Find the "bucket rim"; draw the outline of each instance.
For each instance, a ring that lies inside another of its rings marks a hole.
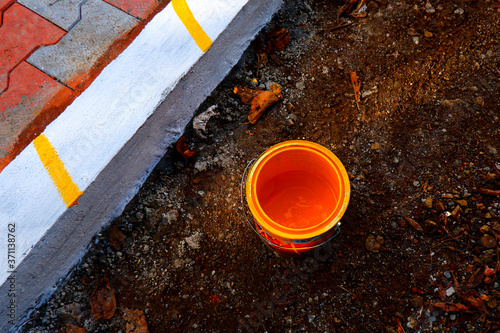
[[[306,239],[315,237],[328,231],[339,223],[347,208],[350,197],[350,185],[348,176],[344,166],[335,154],[325,147],[314,142],[303,140],[290,140],[273,145],[265,150],[250,167],[245,183],[246,191],[245,190],[247,204],[253,216],[260,225],[267,231],[276,237],[284,239]],[[337,176],[341,186],[340,193],[337,203],[331,214],[323,221],[309,228],[301,229],[289,228],[279,224],[271,219],[263,210],[258,202],[256,190],[256,181],[261,170],[267,160],[276,154],[295,148],[306,149],[319,155],[332,165],[333,169]]]

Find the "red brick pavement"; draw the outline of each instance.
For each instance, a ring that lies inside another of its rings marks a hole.
[[[24,60],[41,45],[48,45],[56,43],[66,32],[21,5],[15,3],[4,12],[3,24],[0,28],[0,93],[6,90],[8,86],[8,78],[9,74],[20,62]]]
[[[151,13],[158,7],[157,0],[104,0],[114,6],[119,8],[132,16],[137,17],[142,19],[146,19],[150,13]]]

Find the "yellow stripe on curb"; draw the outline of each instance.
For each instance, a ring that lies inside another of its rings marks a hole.
[[[213,42],[200,25],[196,20],[185,0],[172,0],[172,5],[174,10],[183,23],[194,40],[200,49],[205,52],[209,49]]]
[[[61,197],[68,208],[74,204],[78,198],[83,192],[79,190],[78,186],[74,183],[57,153],[55,149],[44,134],[42,134],[33,140],[34,146],[44,166],[55,185]]]

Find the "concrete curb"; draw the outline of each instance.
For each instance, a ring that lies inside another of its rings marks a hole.
[[[136,193],[146,178],[164,153],[167,147],[176,141],[198,107],[224,77],[239,59],[251,40],[282,4],[282,0],[242,2],[229,24],[219,35],[215,30],[206,29],[208,36],[217,35],[214,43],[205,54],[200,53],[187,73],[181,72],[170,90],[163,88],[160,98],[156,103],[151,102],[152,111],[139,122],[137,128],[127,127],[132,136],[122,138],[115,151],[96,168],[93,164],[98,163],[86,160],[80,153],[80,159],[68,158],[66,154],[76,151],[71,143],[66,146],[58,141],[68,133],[68,126],[49,125],[44,133],[59,155],[76,185],[84,194],[75,196],[80,205],[69,205],[61,199],[61,192],[56,189],[39,161],[39,177],[34,177],[40,185],[29,183],[30,177],[24,177],[29,184],[28,189],[35,185],[40,186],[34,200],[43,200],[44,204],[36,203],[31,214],[44,214],[39,211],[57,200],[57,202],[47,221],[30,243],[21,244],[23,235],[17,232],[16,239],[25,257],[15,269],[15,297],[9,297],[10,282],[4,283],[0,289],[0,304],[8,305],[14,298],[16,305],[16,322],[14,327],[4,319],[0,327],[1,331],[14,330],[36,305],[45,300],[81,257],[92,238],[100,229],[121,213],[128,202]],[[31,143],[0,175],[1,194],[10,189],[18,191],[18,183],[8,189],[5,185],[6,178],[28,169],[26,163],[33,165],[31,158],[36,158],[38,150]],[[35,220],[32,226],[21,226],[30,223],[5,213],[2,217],[2,225],[6,231],[8,223],[15,223],[22,229],[31,232],[41,225]],[[2,282],[6,281],[8,271],[6,253],[6,242],[2,242]],[[98,136],[88,139],[97,150],[96,157],[102,159],[101,140]],[[7,200],[0,212],[20,204],[2,194],[0,202]],[[9,310],[6,305],[1,307],[0,318],[8,318]],[[88,95],[94,92],[91,88],[94,83],[99,81],[99,77],[72,105],[89,91]],[[213,19],[213,15],[199,4],[208,19]],[[65,111],[59,119],[65,120],[72,114]],[[88,165],[91,170],[85,169],[78,170],[78,164]],[[203,12],[192,9],[196,17],[202,17]],[[113,62],[101,73],[100,77],[113,66]],[[147,26],[136,40],[144,33],[148,33]],[[172,11],[170,4],[165,10]],[[114,107],[122,105],[115,102]],[[29,216],[37,219],[41,216]],[[157,102],[164,101],[157,107]]]

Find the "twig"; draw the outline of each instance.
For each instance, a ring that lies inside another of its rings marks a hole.
[[[323,30],[325,31],[331,31],[339,29],[350,25],[353,24],[353,21],[347,23],[343,23],[328,29]]]
[[[489,195],[496,196],[500,197],[500,190],[481,189],[477,189],[476,192],[483,194]]]

